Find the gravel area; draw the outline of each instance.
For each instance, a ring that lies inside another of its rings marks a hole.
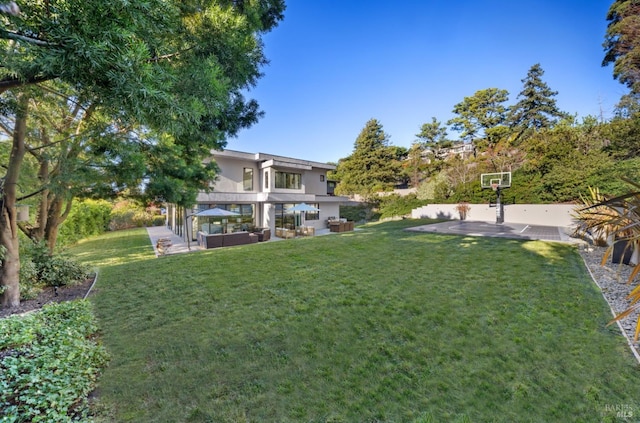
[[[604,247],[580,246],[579,251],[587,266],[595,282],[599,286],[604,297],[607,301],[613,311],[617,314],[629,308],[630,302],[626,297],[638,284],[638,278],[635,279],[634,283],[627,284],[628,278],[633,270],[633,266],[629,265],[612,264],[610,257],[604,265],[601,264],[603,256],[606,250]],[[637,352],[636,356],[639,361],[640,347],[639,342],[632,342],[634,335],[639,312],[635,312],[620,321],[622,327],[629,341]]]

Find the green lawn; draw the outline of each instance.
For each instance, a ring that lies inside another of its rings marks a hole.
[[[640,370],[616,326],[605,327],[611,313],[573,246],[551,243],[405,232],[402,227],[419,225],[424,221],[400,221],[368,226],[353,233],[257,244],[156,258],[144,229],[115,233],[77,245],[72,252],[101,269],[93,301],[112,361],[100,381],[100,409],[108,422],[456,422],[506,422],[615,421],[619,406],[632,407],[635,416],[639,416]]]

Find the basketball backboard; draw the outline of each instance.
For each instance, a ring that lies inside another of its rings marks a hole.
[[[495,173],[485,173],[481,174],[481,187],[494,189],[501,188],[499,189],[508,188],[511,186],[511,172],[499,172]]]

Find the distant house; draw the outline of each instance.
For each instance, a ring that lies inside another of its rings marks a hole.
[[[451,147],[447,147],[435,149],[431,147],[424,148],[423,156],[429,163],[431,159],[430,156],[435,156],[439,159],[444,160],[452,158],[456,156],[462,159],[468,158],[474,154],[474,148],[473,144],[469,143],[458,143],[454,143]]]
[[[212,183],[212,191],[208,193],[201,192],[192,210],[182,210],[173,206],[168,206],[168,224],[180,235],[194,239],[198,231],[213,233],[222,229],[226,231],[242,229],[253,226],[271,229],[271,233],[275,233],[275,228],[294,228],[302,223],[317,229],[327,228],[327,218],[339,216],[339,205],[349,199],[332,194],[336,183],[327,179],[327,172],[335,169],[335,165],[262,153],[249,153],[229,150],[214,151],[210,159],[215,161],[219,169],[218,179]],[[192,216],[198,212],[215,207],[238,213],[232,217],[208,218]],[[318,212],[292,212],[288,210],[299,203],[305,203],[319,210]]]

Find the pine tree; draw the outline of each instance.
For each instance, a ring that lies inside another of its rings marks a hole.
[[[355,141],[353,154],[339,162],[336,172],[340,180],[335,192],[346,195],[358,194],[367,198],[379,191],[383,191],[393,186],[400,171],[398,162],[395,158],[394,149],[389,146],[389,137],[383,130],[382,125],[375,119],[370,119]]]
[[[545,128],[552,128],[560,119],[565,118],[567,114],[559,110],[553,97],[557,95],[558,91],[552,91],[542,79],[544,72],[540,64],[535,64],[529,70],[526,78],[522,79],[523,87],[517,98],[520,99],[515,105],[510,108],[509,120],[511,128],[516,130],[518,138],[522,139],[524,137]]]
[[[613,75],[615,79],[624,84],[634,93],[640,93],[640,18],[640,3],[636,0],[615,0],[611,6],[607,15],[608,25],[603,46],[606,53],[601,66],[605,66],[614,63]]]
[[[507,90],[495,88],[487,88],[489,89],[480,90],[470,97],[465,97],[463,101],[455,105],[453,111],[457,116],[451,119],[447,123],[455,130],[461,132],[460,137],[471,142],[476,142],[476,138],[486,138],[489,132],[494,128],[503,124],[506,118],[507,110],[503,103],[507,101],[509,94]]]

